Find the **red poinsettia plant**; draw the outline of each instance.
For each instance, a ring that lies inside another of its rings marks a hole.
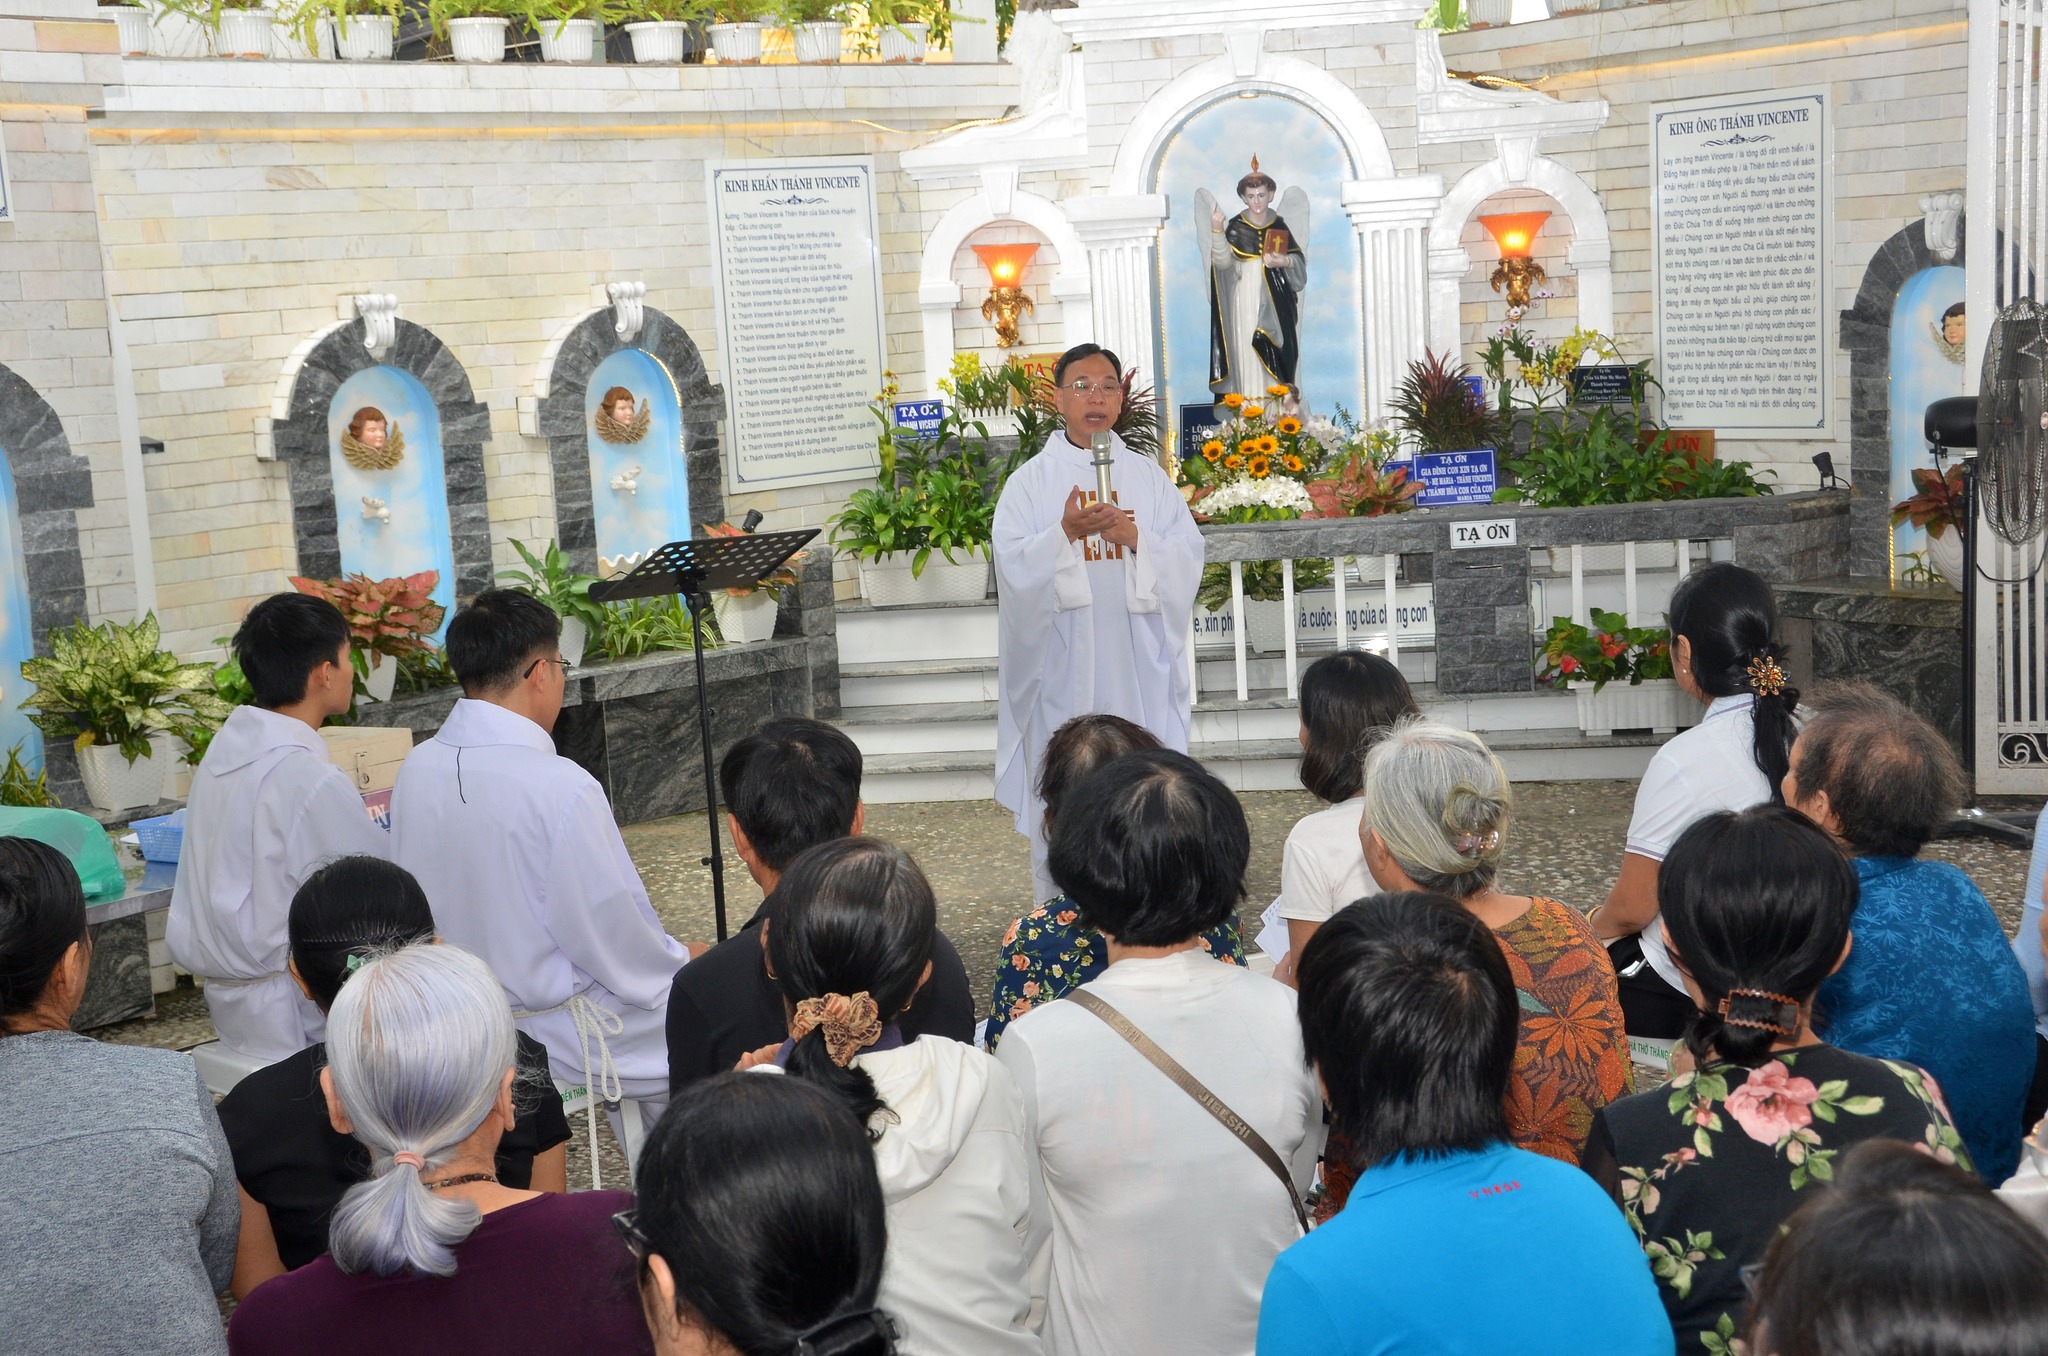
[[[1424,485],[1411,477],[1409,465],[1387,465],[1368,450],[1354,450],[1332,464],[1324,477],[1310,481],[1304,486],[1315,505],[1315,512],[1304,516],[1328,518],[1365,517],[1408,511]]]
[[[432,652],[428,638],[438,630],[446,610],[429,596],[438,583],[438,571],[429,571],[374,581],[360,572],[325,581],[293,576],[289,581],[298,591],[331,602],[345,617],[357,652],[400,659]]]
[[[1660,627],[1631,627],[1624,615],[1592,608],[1590,626],[1562,617],[1555,618],[1545,637],[1539,678],[1554,687],[1592,681],[1596,691],[1610,681],[1625,681],[1631,684],[1672,677],[1669,631]]]
[[[1940,539],[1950,527],[1962,528],[1963,519],[1964,489],[1962,467],[1953,465],[1944,476],[1931,469],[1921,468],[1910,471],[1915,494],[1891,506],[1890,523],[1895,527],[1909,521],[1915,526],[1924,529],[1930,538]]]

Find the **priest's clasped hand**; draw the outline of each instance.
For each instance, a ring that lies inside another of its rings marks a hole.
[[[1131,516],[1113,504],[1090,503],[1082,488],[1076,485],[1068,497],[1062,517],[1062,526],[1069,541],[1077,541],[1089,535],[1101,536],[1106,542],[1134,550],[1139,544],[1137,528]]]

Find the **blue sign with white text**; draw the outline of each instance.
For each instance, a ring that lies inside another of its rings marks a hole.
[[[1492,502],[1498,486],[1496,454],[1492,448],[1466,451],[1417,454],[1412,460],[1411,476],[1422,483],[1423,489],[1414,502],[1419,508]]]
[[[894,419],[897,427],[907,432],[922,434],[939,432],[945,409],[944,402],[937,400],[899,401],[894,404]]]

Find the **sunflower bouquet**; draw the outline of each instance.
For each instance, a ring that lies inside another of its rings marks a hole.
[[[1225,423],[1197,430],[1199,441],[1180,465],[1180,479],[1198,513],[1202,497],[1243,481],[1260,482],[1278,478],[1304,485],[1319,472],[1331,448],[1302,417],[1267,405],[1287,395],[1287,387],[1277,385],[1267,388],[1265,400],[1230,393],[1221,402],[1230,413]]]

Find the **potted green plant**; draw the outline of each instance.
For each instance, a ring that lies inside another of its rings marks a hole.
[[[150,11],[139,4],[129,3],[125,0],[98,0],[101,10],[112,17],[116,23],[121,52],[125,56],[137,57],[155,54],[155,31],[152,25]]]
[[[1697,721],[1699,705],[1684,694],[1673,677],[1669,631],[1660,627],[1632,627],[1624,615],[1591,608],[1589,625],[1563,617],[1554,618],[1542,645],[1539,681],[1574,692],[1580,729],[1590,736],[1605,737],[1620,729],[1648,729],[1666,735]]]
[[[932,0],[864,0],[867,33],[878,48],[881,61],[887,63],[921,63],[930,40]]]
[[[397,680],[398,661],[433,649],[428,638],[438,632],[445,610],[429,596],[438,582],[438,571],[425,571],[413,575],[373,580],[359,573],[324,581],[294,576],[288,580],[299,592],[326,599],[342,612],[352,635],[354,663],[372,701],[389,701]]]
[[[1410,362],[1392,401],[1394,425],[1413,449],[1426,454],[1493,449],[1496,441],[1496,418],[1472,388],[1468,368],[1427,350],[1423,358]]]
[[[762,54],[763,25],[759,18],[766,0],[715,0],[710,9],[710,22],[707,29],[712,53],[720,64],[759,64]]]
[[[71,738],[88,796],[98,809],[119,811],[155,803],[163,795],[173,738],[216,729],[231,707],[214,693],[211,664],[187,664],[160,647],[161,631],[152,612],[135,623],[104,622],[95,627],[82,620],[50,633],[51,654],[22,662],[21,676],[35,687],[21,705],[46,736]]]
[[[690,52],[701,50],[701,24],[710,11],[707,0],[628,0],[628,22],[623,26],[630,39],[635,62],[641,64],[682,63]]]
[[[791,30],[796,61],[801,64],[832,64],[840,62],[848,7],[847,0],[774,0],[772,15],[777,22]]]
[[[720,634],[727,642],[752,643],[772,639],[779,604],[786,592],[798,585],[798,576],[793,567],[804,559],[806,553],[800,552],[753,588],[720,590],[712,594],[713,607]],[[728,522],[702,525],[706,536],[724,538],[745,536],[743,529]]]
[[[261,0],[216,0],[213,18],[216,54],[226,57],[267,58],[272,54],[275,11]]]
[[[1912,469],[1911,478],[1916,493],[1891,506],[1890,523],[1894,528],[1908,523],[1925,531],[1926,539],[1925,553],[1929,564],[1951,587],[1961,591],[1963,580],[1964,485],[1961,466],[1953,466],[1944,474],[1925,468]]]
[[[527,568],[500,570],[496,577],[522,589],[549,606],[562,620],[560,647],[564,658],[573,664],[582,662],[590,636],[604,629],[603,607],[589,598],[589,589],[598,579],[576,571],[567,554],[552,540],[538,556],[519,540],[510,543]]]
[[[402,12],[404,0],[288,0],[277,16],[277,25],[284,31],[286,52],[298,56],[336,57],[349,61],[379,61],[392,59],[398,14]]]
[[[998,460],[991,455],[987,435],[949,410],[928,445],[890,422],[897,389],[892,375],[870,410],[882,428],[878,436],[879,468],[875,486],[855,492],[831,524],[831,541],[858,558],[863,596],[876,606],[978,601],[987,595],[995,503],[1014,459]]]
[[[141,0],[154,30],[153,54],[164,58],[194,58],[210,54],[213,50],[215,23],[214,0]]]
[[[435,36],[449,41],[454,61],[473,64],[492,64],[504,61],[507,30],[517,0],[427,0],[426,13]]]
[[[601,25],[616,22],[625,10],[619,0],[521,0],[523,21],[538,35],[542,61],[558,63],[589,63],[597,59],[596,46]]]

